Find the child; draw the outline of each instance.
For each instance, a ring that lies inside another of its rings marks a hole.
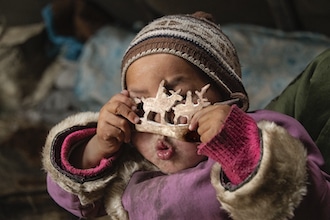
[[[248,113],[248,97],[241,81],[241,74],[239,62],[234,46],[213,21],[211,15],[201,12],[190,15],[179,15],[165,16],[155,20],[139,32],[128,48],[122,62],[122,79],[123,91],[110,99],[102,108],[99,113],[81,113],[66,119],[51,130],[46,142],[43,153],[43,165],[48,174],[47,180],[49,193],[57,203],[75,215],[82,217],[94,217],[108,215],[113,219],[302,219],[330,219],[330,203],[329,176],[321,170],[323,160],[317,148],[301,125],[292,118],[278,113],[264,110]],[[186,105],[187,109],[198,108],[191,117],[179,117],[178,122],[173,119],[175,106]],[[167,104],[161,100],[175,96],[177,101],[171,101],[174,107],[166,110],[166,116],[160,111]],[[166,132],[186,126],[189,132],[184,135],[167,135]],[[156,103],[150,107],[151,115],[146,111],[149,98]],[[232,99],[236,104],[228,105],[220,102]]]

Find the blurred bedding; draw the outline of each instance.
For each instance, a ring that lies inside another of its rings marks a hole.
[[[250,110],[254,110],[260,108],[264,108],[269,101],[278,95],[307,65],[311,60],[326,49],[330,47],[330,39],[324,35],[307,32],[292,32],[288,33],[278,30],[253,25],[235,24],[222,26],[223,31],[227,34],[236,46],[241,61],[243,82],[246,87],[251,100]],[[77,67],[76,75],[77,77],[73,88],[76,96],[81,102],[85,110],[97,110],[114,94],[119,92],[121,88],[120,83],[120,65],[121,59],[129,42],[135,33],[112,26],[106,26],[99,31],[87,41],[82,51],[80,58],[76,61]]]

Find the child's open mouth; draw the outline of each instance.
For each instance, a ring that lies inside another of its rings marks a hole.
[[[163,160],[167,160],[171,159],[171,158],[174,154],[174,150],[173,148],[162,141],[158,141],[157,148],[156,147],[157,151],[157,154],[158,158]]]

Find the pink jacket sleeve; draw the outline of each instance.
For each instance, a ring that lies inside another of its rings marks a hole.
[[[79,217],[98,217],[106,215],[105,208],[104,210],[103,200],[98,200],[93,202],[93,203],[86,205],[85,206],[81,205],[79,198],[75,195],[66,191],[54,182],[48,174],[47,176],[47,189],[49,194],[56,203],[69,212]]]
[[[209,157],[221,164],[224,172],[233,185],[237,185],[244,181],[256,168],[260,159],[261,150],[259,132],[256,122],[247,114],[246,114],[235,105],[231,107],[231,111],[225,122],[221,132],[217,135],[208,143],[203,144],[199,146],[198,153]]]

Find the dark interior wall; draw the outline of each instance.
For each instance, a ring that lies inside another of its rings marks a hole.
[[[294,5],[295,11],[302,27],[302,29],[307,30],[314,32],[318,32],[328,34],[326,35],[330,36],[330,1],[328,0],[317,0],[313,1],[309,0],[292,0],[292,1]]]
[[[36,23],[42,21],[41,13],[41,9],[47,4],[52,1],[48,0],[12,0],[8,1],[4,0],[0,0],[0,17],[2,20],[5,19],[6,25],[11,26],[23,25],[27,24]]]
[[[220,24],[233,23],[246,23],[282,29],[288,31],[298,30],[318,32],[330,36],[330,28],[329,24],[330,18],[330,0],[249,0],[251,1],[239,0],[225,1],[205,0],[201,1],[197,0],[166,0],[168,1],[159,0],[88,0],[99,5],[119,20],[127,23],[131,23],[137,20],[144,22],[151,20],[152,18],[166,14],[181,13],[190,13],[199,10],[203,10],[212,13]]]
[[[297,30],[317,32],[330,36],[330,27],[329,23],[330,19],[330,0],[253,0],[247,1],[241,0],[223,1],[205,0],[201,1],[197,0],[169,0],[165,1],[159,0],[145,0],[146,4],[151,8],[161,14],[182,13],[189,13],[198,10],[204,10],[212,13],[220,24],[231,23],[249,23],[269,27],[273,27],[289,31]]]
[[[204,1],[196,0],[169,0],[165,1],[161,0],[112,0],[111,2],[106,0],[89,0],[99,5],[111,14],[120,20],[129,23],[139,20],[146,22],[153,18],[167,14],[182,13],[191,13],[202,10],[213,14],[216,19],[219,23],[232,23],[236,22],[257,24],[270,27],[274,27],[275,25],[268,3],[264,0],[257,0],[245,1],[239,0],[225,1],[203,0]]]
[[[253,0],[249,1],[241,0],[223,1],[205,0],[201,1],[197,0],[134,0],[84,0],[98,5],[112,16],[122,22],[131,24],[137,21],[148,22],[154,18],[165,14],[180,13],[190,13],[199,10],[203,10],[212,13],[220,24],[233,23],[247,23],[289,30],[300,30],[318,32],[330,36],[330,28],[329,24],[330,18],[330,0]],[[10,1],[0,0],[0,23],[5,18],[6,23],[10,26],[26,24],[38,22],[42,20],[41,13],[41,9],[47,4],[54,1],[48,0],[12,0]],[[74,0],[53,0],[56,1],[76,1]]]
[[[204,1],[196,0],[182,0],[184,1],[170,0],[165,1],[157,0],[146,0],[146,3],[152,8],[158,12],[162,14],[181,13],[192,13],[196,11],[201,10],[211,13],[219,23],[232,23],[236,22],[243,23],[249,23],[258,24],[264,26],[273,27],[275,26],[274,21],[272,17],[271,11],[267,2],[263,0],[253,0],[247,1],[237,0],[225,1],[203,0]]]

